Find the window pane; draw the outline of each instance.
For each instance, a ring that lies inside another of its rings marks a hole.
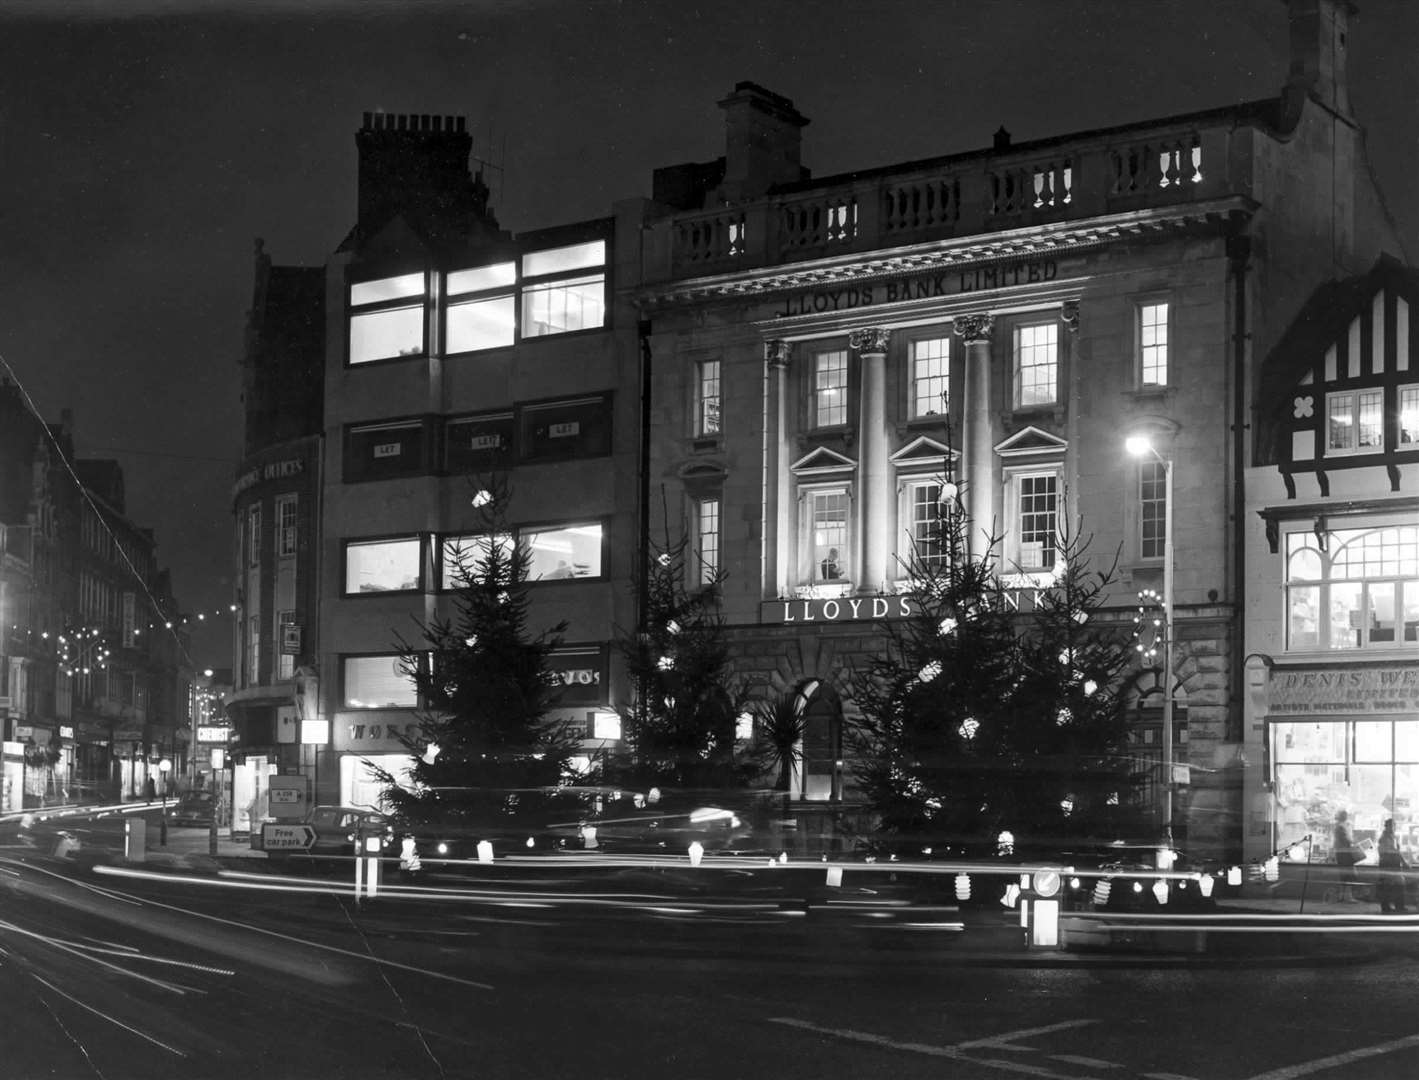
[[[1360,646],[1363,629],[1362,587],[1361,583],[1337,582],[1330,585],[1330,608],[1329,647],[1333,649],[1354,648]]]
[[[1392,724],[1388,721],[1359,721],[1354,724],[1355,736],[1355,761],[1360,762],[1387,762],[1391,760],[1392,754],[1391,738],[1392,734]]]
[[[600,523],[559,528],[521,534],[520,539],[529,555],[528,581],[591,577],[599,577],[602,573],[602,539],[603,529]]]
[[[589,267],[605,265],[605,241],[594,241],[526,254],[522,260],[523,276],[537,276]]]
[[[1400,387],[1398,395],[1399,409],[1399,421],[1398,444],[1405,446],[1419,445],[1419,386]]]
[[[1017,375],[1016,401],[1019,406],[1026,407],[1053,403],[1056,399],[1057,385],[1057,327],[1052,323],[1017,328],[1015,335],[1015,368]]]
[[[605,300],[604,276],[573,279],[540,286],[526,287],[523,291],[523,337],[535,337],[600,327],[604,324]]]
[[[1020,477],[1019,493],[1020,547],[1020,568],[1026,570],[1047,569],[1053,567],[1057,529],[1056,517],[1057,511],[1056,478],[1053,474]]]
[[[350,305],[355,306],[424,295],[425,289],[423,272],[418,272],[399,276],[351,284],[350,289]]]
[[[446,352],[454,353],[507,346],[514,344],[515,311],[514,298],[510,295],[486,300],[448,304],[447,311]]]
[[[440,587],[445,590],[460,588],[465,585],[464,572],[474,581],[479,580],[494,538],[487,535],[469,535],[444,538],[440,550]],[[513,537],[509,534],[498,534],[496,539],[505,558],[511,547]]]
[[[847,421],[847,354],[843,350],[817,354],[814,359],[814,419],[816,427],[844,425]]]
[[[1419,639],[1419,578],[1402,581],[1403,638],[1404,642],[1413,642]]]
[[[1349,393],[1327,395],[1328,430],[1327,445],[1329,449],[1354,449],[1356,434],[1354,424],[1354,396]]]
[[[816,580],[829,581],[840,579],[843,575],[843,553],[846,549],[849,502],[846,492],[813,493],[811,503],[813,536],[812,543]]]
[[[1144,385],[1166,385],[1168,376],[1168,304],[1151,304],[1140,307],[1141,380]]]
[[[446,294],[452,295],[492,288],[514,286],[516,279],[515,262],[509,261],[448,273],[446,281]]]
[[[420,543],[417,537],[384,541],[351,543],[346,545],[346,566],[345,593],[366,593],[418,589],[420,580]]]
[[[711,584],[719,568],[720,544],[720,501],[716,499],[704,499],[699,502],[697,508],[697,547],[700,564],[698,574],[699,584]]]
[[[1163,558],[1166,552],[1166,522],[1167,466],[1161,462],[1147,461],[1140,468],[1140,553],[1143,558]]]
[[[1289,592],[1287,636],[1288,649],[1311,649],[1321,647],[1320,636],[1319,613],[1321,604],[1320,597],[1320,586],[1291,586]]]
[[[394,655],[368,657],[346,657],[344,663],[344,708],[407,708],[417,706],[417,692],[414,682],[403,673],[401,657]]]
[[[1395,760],[1405,762],[1419,762],[1419,721],[1398,721],[1394,723],[1395,733]]]
[[[1393,643],[1396,639],[1396,602],[1400,585],[1396,582],[1375,582],[1367,587],[1369,614],[1368,641],[1377,644]]]
[[[910,490],[911,501],[909,531],[913,549],[911,556],[922,566],[940,566],[944,557],[940,523],[940,510],[941,488],[940,483],[915,484]]]
[[[354,315],[350,321],[350,364],[358,364],[381,359],[405,356],[422,356],[424,352],[424,309],[420,306],[378,311]]]
[[[1382,391],[1377,389],[1360,392],[1357,397],[1358,421],[1358,446],[1363,447],[1378,447],[1382,445],[1383,435]]]
[[[917,417],[946,414],[948,405],[949,351],[949,338],[937,338],[912,342],[912,416]]]
[[[696,434],[707,435],[718,433],[721,429],[720,364],[719,360],[701,361],[698,365],[696,418],[697,420]]]
[[[1274,751],[1276,761],[1282,763],[1330,763],[1343,764],[1346,759],[1345,741],[1346,727],[1344,723],[1330,722],[1280,722],[1273,725]]]

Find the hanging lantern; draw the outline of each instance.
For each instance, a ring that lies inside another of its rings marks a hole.
[[[956,875],[955,880],[955,896],[958,901],[962,901],[969,900],[971,896],[971,882],[969,874],[962,872]]]
[[[1267,882],[1275,882],[1279,880],[1279,858],[1274,854],[1267,859],[1264,865],[1264,877]]]
[[[1104,878],[1098,881],[1095,886],[1093,892],[1093,902],[1096,907],[1103,907],[1107,905],[1111,894],[1111,880]]]
[[[1230,886],[1240,886],[1242,883],[1242,872],[1240,866],[1234,865],[1228,869],[1226,882]]]
[[[1002,905],[1007,908],[1014,908],[1020,897],[1021,891],[1019,885],[1013,882],[1007,886],[1001,900]]]
[[[1204,898],[1210,898],[1212,894],[1214,886],[1214,878],[1212,874],[1204,874],[1199,877],[1198,883],[1201,894]]]
[[[1165,879],[1160,878],[1156,882],[1152,890],[1154,897],[1159,905],[1166,905],[1168,901],[1169,891],[1169,887]]]

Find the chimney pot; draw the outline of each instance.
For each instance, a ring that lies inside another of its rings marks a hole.
[[[1001,151],[1008,149],[1011,144],[1011,133],[1002,125],[994,134],[994,150]]]

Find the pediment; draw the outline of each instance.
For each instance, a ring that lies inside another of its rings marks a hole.
[[[798,476],[828,474],[854,470],[857,465],[856,461],[836,451],[821,446],[812,449],[790,466],[790,471]]]
[[[944,469],[948,463],[956,461],[958,453],[945,444],[926,436],[920,436],[891,455],[890,460],[891,464],[898,468],[931,468]]]
[[[995,445],[994,449],[998,456],[1008,458],[1049,455],[1062,455],[1068,448],[1068,441],[1032,425],[1012,435]]]

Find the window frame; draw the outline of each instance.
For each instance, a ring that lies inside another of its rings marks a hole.
[[[1143,390],[1164,390],[1171,385],[1173,350],[1173,306],[1167,297],[1149,297],[1136,301],[1134,319],[1135,349],[1135,373],[1136,385]],[[1149,310],[1163,308],[1161,323],[1149,323],[1146,319]],[[1156,350],[1161,354],[1161,365],[1149,364],[1149,349]],[[1161,341],[1148,342],[1150,327],[1155,329],[1161,326]],[[1155,367],[1161,367],[1161,378],[1149,379],[1149,370]]]
[[[1404,453],[1419,450],[1419,383],[1397,385],[1395,392],[1396,411],[1395,449]],[[1406,396],[1410,397],[1409,406],[1410,423],[1406,427]]]
[[[414,271],[348,280],[345,289],[345,366],[349,368],[407,360],[428,358],[430,347],[428,321],[429,306],[433,298],[431,276],[425,268]],[[355,358],[356,320],[415,310],[420,314],[419,351],[372,355],[359,359]],[[423,280],[420,290],[357,303],[354,296],[358,289],[384,282],[393,282],[418,276]]]
[[[855,563],[854,544],[856,540],[853,529],[855,512],[854,487],[851,480],[799,484],[800,525],[799,530],[799,580],[801,584],[815,588],[850,587],[853,582],[851,571]],[[842,539],[836,542],[826,541],[820,546],[817,540],[818,524],[816,501],[826,497],[841,497],[844,501]],[[828,551],[834,548],[838,550],[837,575],[831,579],[822,575],[822,565],[827,559]]]
[[[693,548],[698,560],[695,569],[696,584],[701,587],[713,584],[720,573],[723,548],[723,501],[719,494],[694,499],[695,540]]]
[[[947,539],[941,532],[945,519],[941,512],[942,492],[947,480],[941,474],[924,474],[903,477],[899,480],[898,537],[898,558],[901,570],[909,576],[916,574],[921,567],[928,566],[940,569],[946,566],[949,555]],[[919,519],[916,512],[919,506],[928,505],[918,500],[917,494],[925,488],[935,488],[935,496],[930,504],[935,509],[929,520]],[[933,543],[939,548],[925,556],[920,555],[922,539],[917,533],[923,524],[936,531]]]
[[[560,576],[546,575],[532,576],[535,555],[527,550],[529,576],[523,584],[530,586],[606,580],[609,575],[609,522],[603,518],[586,518],[551,523],[523,524],[498,534],[475,532],[455,532],[440,534],[437,538],[437,549],[434,579],[437,583],[436,591],[443,593],[454,592],[463,587],[449,575],[456,563],[450,559],[450,544],[473,544],[489,536],[503,537],[503,543],[514,542],[527,548],[527,537],[595,527],[601,531],[596,544],[597,572],[581,575],[574,573],[575,563],[571,567],[572,573]],[[474,569],[485,556],[476,553],[469,568]]]
[[[1324,396],[1324,455],[1328,457],[1351,456],[1383,453],[1385,443],[1384,387],[1374,385],[1327,391]],[[1377,436],[1377,441],[1364,444],[1360,442],[1366,407],[1362,399],[1369,399],[1372,405],[1377,397],[1378,424],[1371,425]],[[1336,445],[1333,440],[1339,411],[1336,406],[1341,399],[1349,399],[1343,430],[1348,431],[1351,437],[1344,446]]]
[[[424,537],[417,533],[408,534],[402,533],[369,537],[346,538],[341,540],[341,598],[352,598],[416,594],[425,591],[427,558]],[[393,548],[405,546],[413,544],[417,571],[414,584],[384,589],[351,589],[351,551],[358,548]]]
[[[851,405],[852,363],[851,350],[844,346],[814,350],[806,377],[810,380],[808,400],[808,428],[814,431],[824,431],[842,429],[851,425]],[[820,384],[820,361],[830,356],[841,356],[841,365],[835,365],[833,369],[842,371],[841,383],[825,387]],[[841,419],[823,423],[824,405],[819,401],[823,393],[832,391],[841,391],[841,403],[837,406],[830,406],[833,412],[841,410]]]
[[[439,319],[443,354],[450,357],[467,355],[510,347],[516,344],[520,336],[519,259],[512,258],[446,271],[441,276],[443,287]],[[510,309],[507,340],[458,348],[452,345],[454,314],[455,309],[494,304],[505,301]],[[475,274],[480,271],[495,271],[500,267],[508,267],[507,280],[469,288],[456,287],[452,280],[458,275]]]
[[[1376,523],[1326,531],[1323,544],[1311,529],[1295,528],[1283,533],[1279,547],[1283,559],[1281,628],[1285,652],[1356,656],[1376,651],[1419,648],[1419,525]],[[1340,560],[1339,553],[1368,538],[1394,530],[1394,572],[1366,573],[1362,570],[1361,576],[1338,576],[1334,571]],[[1337,645],[1332,636],[1337,625],[1337,592],[1355,591],[1356,606],[1340,609],[1357,638]],[[1313,639],[1297,644],[1299,629],[1297,615],[1303,594],[1313,609]],[[1373,597],[1380,589],[1391,590],[1393,609],[1387,627],[1379,622]],[[1295,572],[1296,563],[1308,553],[1315,559],[1320,572],[1315,578]],[[1406,546],[1413,552],[1406,557]]]
[[[719,357],[696,360],[695,368],[693,414],[694,420],[693,435],[697,438],[718,438],[723,432],[722,393],[722,381],[723,365]]]
[[[1023,411],[1054,408],[1060,404],[1061,346],[1058,319],[1045,320],[1025,320],[1012,328],[1012,402],[1015,411]],[[1045,332],[1050,336],[1051,356],[1048,363],[1027,365],[1029,371],[1048,367],[1050,374],[1050,397],[1046,400],[1026,401],[1024,375],[1027,369],[1023,362],[1025,350],[1029,348],[1031,357],[1040,346],[1033,342],[1028,345],[1022,344],[1022,335],[1038,331]]]
[[[339,655],[340,710],[364,712],[387,710],[412,710],[420,708],[421,700],[417,685],[411,677],[403,676],[409,684],[413,699],[410,703],[352,704],[350,696],[350,667],[352,662],[392,660],[397,664],[402,663],[402,655],[397,652],[343,653]]]
[[[917,421],[943,420],[948,416],[951,403],[950,385],[951,369],[951,333],[943,333],[909,339],[907,346],[907,415],[910,420]],[[940,409],[921,410],[922,396],[919,388],[924,383],[941,386],[939,394]],[[925,346],[939,344],[945,345],[941,356],[918,357],[918,348]],[[943,370],[938,374],[920,375],[921,364],[940,360]]]
[[[260,501],[255,501],[247,507],[247,524],[246,537],[247,555],[246,564],[248,568],[259,567],[263,526],[262,517],[262,507]]]
[[[1136,511],[1137,523],[1135,533],[1139,560],[1152,563],[1161,563],[1167,554],[1168,492],[1168,471],[1173,465],[1147,457],[1137,463]],[[1157,536],[1149,538],[1150,525],[1156,527]],[[1151,484],[1154,489],[1150,497],[1149,488]]]
[[[291,559],[297,556],[299,544],[299,497],[297,493],[286,493],[275,497],[275,531],[276,553],[278,559]]]
[[[523,341],[605,330],[609,325],[610,306],[609,287],[610,243],[607,237],[602,236],[546,246],[540,245],[521,251],[517,261],[519,279],[518,300],[519,340]],[[600,322],[563,329],[549,329],[543,332],[532,332],[529,303],[536,295],[560,291],[579,285],[589,285],[599,281]],[[538,273],[528,273],[528,262],[555,252],[567,251],[600,245],[600,261],[577,263],[567,267]]]
[[[1007,573],[1013,575],[1052,574],[1057,566],[1060,517],[1066,512],[1063,476],[1063,464],[1059,462],[1039,462],[1035,464],[1005,467],[1006,511],[1006,527],[1002,552]],[[1052,553],[1052,559],[1039,565],[1028,565],[1024,558],[1024,534],[1023,529],[1025,513],[1022,507],[1023,485],[1027,481],[1047,477],[1054,481],[1052,511],[1054,522],[1053,534],[1041,554]]]

